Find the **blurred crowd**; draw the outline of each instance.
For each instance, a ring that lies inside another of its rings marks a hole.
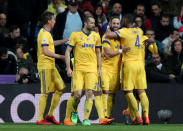
[[[42,25],[39,19],[42,13],[46,11],[53,12],[55,15],[56,23],[52,32],[54,40],[57,40],[69,38],[72,32],[82,29],[84,16],[93,16],[96,21],[96,31],[102,36],[105,32],[108,25],[108,22],[111,16],[119,16],[120,21],[125,13],[135,13],[135,22],[144,32],[148,37],[154,39],[157,45],[159,54],[153,55],[147,50],[146,52],[145,61],[147,76],[147,80],[151,82],[170,82],[174,81],[181,82],[183,74],[183,0],[108,0],[0,0],[0,74],[17,74],[16,82],[23,83],[27,83],[36,82],[39,78],[36,65],[37,61],[37,35]],[[62,61],[56,60],[57,69],[66,83],[70,81],[66,74],[66,64]],[[65,54],[66,47],[65,45],[56,46],[56,53]],[[123,26],[121,23],[121,29]]]

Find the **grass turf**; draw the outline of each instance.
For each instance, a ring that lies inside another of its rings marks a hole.
[[[47,126],[43,125],[27,124],[20,124],[10,123],[6,123],[4,124],[0,124],[0,131],[72,131],[70,130],[75,131],[119,131],[117,130],[126,131],[183,131],[183,124],[152,124],[147,126],[139,125],[133,125],[115,124],[109,125],[105,126],[105,125],[103,126],[95,124],[94,124],[90,126],[83,126],[80,124],[79,124],[75,126],[64,126],[63,124],[59,125],[53,125]]]

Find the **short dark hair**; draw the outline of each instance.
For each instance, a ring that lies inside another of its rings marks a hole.
[[[7,54],[8,50],[6,47],[0,47],[0,57],[6,54]]]
[[[16,26],[18,25],[11,25],[9,29],[11,33],[12,32],[20,27]]]
[[[119,19],[120,21],[120,17],[117,15],[113,16],[110,17],[110,22],[114,19]]]
[[[55,15],[51,12],[46,12],[42,14],[41,19],[43,25],[47,24],[49,19],[50,20],[53,18],[51,17]]]
[[[171,50],[173,54],[176,54],[176,52],[174,48],[175,43],[179,41],[179,43],[180,41],[183,48],[183,41],[179,39],[178,40],[174,40],[171,46]],[[182,50],[183,52],[183,49]]]
[[[85,16],[84,18],[84,22],[88,22],[90,18],[96,19],[94,17],[90,16]]]
[[[162,19],[163,18],[169,18],[170,20],[170,18],[169,14],[162,14],[161,17],[161,21]]]
[[[129,23],[133,24],[135,21],[135,15],[131,13],[128,13],[124,15],[123,18],[123,19],[127,19],[128,23]]]

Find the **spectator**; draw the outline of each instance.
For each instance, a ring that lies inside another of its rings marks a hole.
[[[139,4],[136,6],[135,13],[137,15],[143,17],[144,21],[144,23],[143,23],[145,28],[147,29],[148,28],[152,28],[151,20],[146,17],[145,14],[145,6],[143,4]]]
[[[181,40],[176,40],[172,43],[171,47],[172,55],[171,54],[168,58],[168,64],[169,64],[171,69],[172,69],[175,74],[176,75],[180,75],[181,70],[181,66],[183,63],[183,45]]]
[[[16,74],[17,72],[17,64],[15,59],[13,55],[8,54],[8,49],[4,47],[0,47],[0,74]]]
[[[108,23],[107,19],[104,13],[103,14],[103,9],[102,5],[97,5],[95,8],[95,12],[94,13],[96,18],[95,18],[98,25],[98,27],[99,25],[101,29],[103,25],[107,23]]]
[[[165,62],[164,64],[161,60],[161,58],[159,54],[153,54],[152,57],[152,63],[149,63],[146,68],[147,78],[148,81],[153,82],[168,82],[174,80],[175,80],[176,77],[174,73],[173,75],[173,72]]]
[[[17,47],[15,53],[17,57],[17,66],[18,74],[20,75],[19,80],[17,77],[17,82],[22,83],[27,83],[34,82],[38,80],[37,77],[38,72],[37,71],[36,65],[33,63],[31,62],[33,61],[27,61],[29,60],[24,58],[24,54],[21,48],[19,47]]]
[[[84,16],[90,16],[94,17],[94,15],[92,11],[88,9],[87,9],[83,11]]]
[[[11,49],[15,48],[16,44],[16,38],[19,38],[21,36],[20,33],[20,28],[16,25],[12,25],[10,28],[10,32],[8,36],[9,37],[6,37],[3,43],[4,45],[4,47],[8,48],[9,50],[13,50]]]
[[[152,15],[150,19],[151,19],[152,27],[155,29],[157,29],[160,23],[160,19],[162,14],[162,10],[159,4],[157,3],[153,3],[151,6],[152,11]]]
[[[170,34],[173,29],[173,28],[170,24],[170,17],[167,15],[162,15],[161,18],[159,26],[158,25],[156,29],[155,27],[156,38],[157,40],[162,41],[163,40],[170,35]]]
[[[77,0],[78,4],[78,9],[82,11],[86,10],[87,9],[92,10],[90,11],[94,12],[94,9],[91,3],[89,2],[91,1],[83,0]]]
[[[173,24],[174,28],[179,30],[180,36],[182,39],[183,35],[183,6],[182,4],[181,9],[179,16],[175,16],[173,19]]]
[[[54,13],[55,17],[58,13],[60,13],[64,12],[66,7],[68,7],[64,4],[66,3],[63,3],[63,0],[52,0],[52,2],[48,5],[48,9],[45,11],[48,11]]]
[[[83,17],[84,17],[82,12],[78,10],[78,4],[75,0],[72,0],[68,1],[68,9],[66,9],[63,13],[59,13],[56,18],[56,22],[54,27],[53,30],[53,36],[54,40],[63,39],[69,38],[72,32],[74,31],[81,30],[83,23]],[[66,67],[65,62],[58,60],[56,60],[56,64],[58,64],[62,72],[60,72],[61,74],[63,79],[67,77],[65,69]],[[60,45],[55,48],[55,52],[62,55],[65,55],[66,47],[65,45]],[[74,25],[73,23],[74,21]]]
[[[9,32],[8,28],[6,26],[7,21],[7,17],[5,13],[0,13],[0,34],[4,35],[3,36],[3,37],[7,37]]]
[[[140,27],[143,31],[144,33],[145,29],[143,22],[144,24],[144,18],[142,16],[138,16],[138,14],[135,18],[135,22],[139,28]]]
[[[108,12],[107,17],[107,19],[109,19],[113,16],[118,16],[120,19],[121,22],[122,18],[122,4],[118,2],[114,2],[112,8],[112,12]],[[103,35],[106,31],[108,24],[109,23],[107,23],[103,25],[102,29],[102,33]]]
[[[179,39],[179,33],[177,29],[176,29],[172,30],[172,31],[169,36],[170,37],[165,38],[162,42],[163,51],[165,55],[166,55],[170,54],[171,50],[171,48],[172,42]]]
[[[162,57],[163,53],[162,43],[155,39],[155,31],[151,28],[150,28],[146,30],[145,33],[145,34],[148,38],[153,40],[153,42],[154,40],[156,44],[158,49],[158,52]],[[146,63],[150,63],[150,62],[152,58],[152,53],[148,50],[146,48],[146,54],[145,52],[146,58]]]

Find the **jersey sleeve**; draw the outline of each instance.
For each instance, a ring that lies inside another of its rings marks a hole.
[[[102,47],[101,40],[99,33],[97,33],[96,38],[96,48],[101,48]]]
[[[67,45],[73,48],[73,46],[74,48],[76,43],[76,39],[75,36],[76,38],[75,32],[73,32],[70,37],[70,41]]]
[[[40,34],[40,42],[41,46],[49,46],[49,37],[47,32],[43,32],[41,36]]]
[[[110,47],[111,44],[108,38],[104,35],[102,39],[102,47]]]
[[[123,28],[117,31],[115,31],[116,34],[119,39],[121,38],[125,38],[127,35],[127,33],[125,29]]]

